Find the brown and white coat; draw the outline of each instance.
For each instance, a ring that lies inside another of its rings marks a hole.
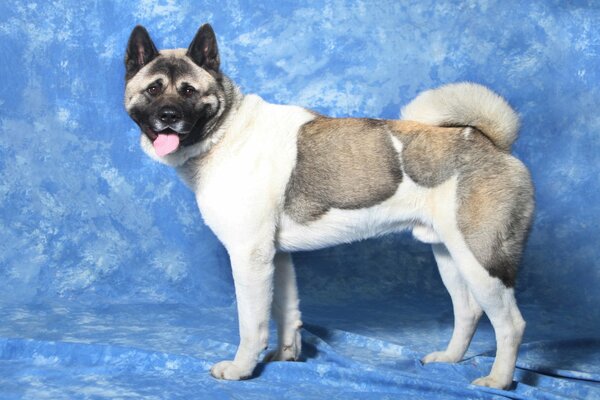
[[[417,239],[431,243],[443,280],[450,293],[455,311],[455,329],[447,349],[424,356],[423,362],[456,362],[462,359],[483,311],[489,316],[496,332],[497,356],[490,374],[473,383],[503,389],[511,385],[518,348],[525,325],[513,296],[516,271],[533,212],[533,189],[527,169],[509,152],[519,124],[515,113],[502,98],[480,85],[466,83],[450,85],[421,94],[404,109],[402,121],[325,118],[301,107],[269,104],[256,95],[243,95],[227,77],[220,73],[214,33],[206,25],[201,28],[189,49],[157,52],[139,29],[131,38],[128,53],[128,77],[125,106],[142,129],[141,144],[145,152],[158,161],[175,167],[194,193],[204,220],[226,247],[231,259],[239,314],[240,344],[235,359],[218,363],[210,371],[216,378],[241,379],[251,376],[261,353],[267,347],[269,319],[272,313],[278,324],[279,347],[266,356],[266,360],[297,360],[301,349],[300,334],[301,321],[291,251],[314,249],[409,229]],[[140,116],[162,102],[184,102],[190,99],[177,96],[183,86],[198,93],[189,113],[202,112],[192,123],[192,141],[163,157],[157,155],[153,146],[154,133]],[[167,97],[160,99],[147,95],[147,86],[159,80]],[[156,52],[147,58],[145,52]]]

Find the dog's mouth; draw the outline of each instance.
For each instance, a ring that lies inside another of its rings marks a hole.
[[[160,131],[156,131],[148,127],[148,128],[144,130],[149,139],[151,140],[154,148],[157,155],[161,157],[165,156],[174,152],[180,147],[180,143],[188,136],[189,132],[179,132],[169,127]]]

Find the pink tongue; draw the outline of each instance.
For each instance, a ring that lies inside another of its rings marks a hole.
[[[154,140],[153,144],[155,151],[158,156],[164,156],[173,152],[178,148],[179,144],[179,138],[177,134],[158,134],[158,137]]]

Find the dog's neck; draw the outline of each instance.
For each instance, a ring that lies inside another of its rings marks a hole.
[[[211,151],[223,138],[229,131],[236,118],[237,112],[243,103],[245,98],[238,86],[230,79],[226,76],[222,75],[222,84],[224,91],[224,101],[222,102],[225,106],[221,114],[213,126],[209,127],[206,133],[206,139],[197,145],[192,147],[197,147],[192,149],[192,153],[185,154],[185,159],[184,164],[199,159],[206,157]]]
[[[182,179],[194,192],[200,181],[202,171],[206,169],[207,165],[224,142],[236,135],[242,133],[251,118],[254,114],[253,109],[264,102],[258,95],[244,95],[239,88],[228,78],[224,76],[223,86],[224,86],[227,98],[227,106],[218,122],[211,129],[209,137],[194,147],[193,153],[184,154],[185,161],[175,166],[178,173]]]

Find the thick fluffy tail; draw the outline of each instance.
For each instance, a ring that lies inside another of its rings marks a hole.
[[[479,84],[465,82],[450,84],[420,93],[416,98],[401,110],[401,119],[414,121],[441,126],[471,126],[476,128],[491,140],[500,149],[509,152],[512,144],[517,137],[519,126],[519,119],[517,114],[503,98],[489,89]]]

